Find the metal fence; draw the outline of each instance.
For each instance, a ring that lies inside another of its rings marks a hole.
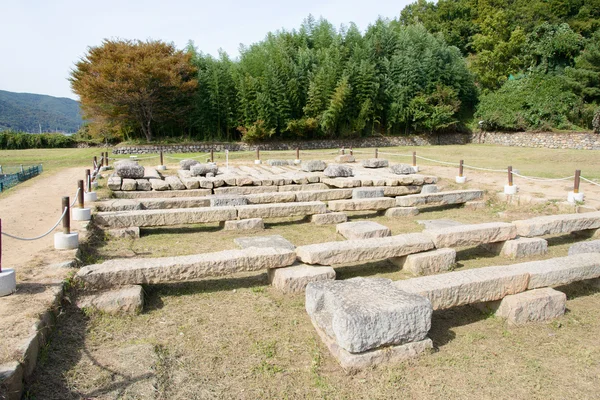
[[[22,166],[17,167],[11,166],[8,167],[4,166],[0,166],[0,193],[16,185],[21,182],[25,181],[34,177],[42,173],[43,169],[42,164],[24,167]]]

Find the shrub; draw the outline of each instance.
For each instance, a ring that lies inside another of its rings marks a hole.
[[[19,149],[44,148],[64,148],[73,147],[76,142],[72,137],[57,133],[32,134],[19,132],[5,131],[0,133],[0,149],[10,150]]]

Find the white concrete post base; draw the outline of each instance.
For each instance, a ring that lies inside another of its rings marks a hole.
[[[87,192],[85,193],[84,194],[84,202],[95,202],[97,199],[97,193],[95,192]]]
[[[253,162],[257,165],[261,164],[261,160],[256,160]]]
[[[14,269],[3,269],[0,273],[0,297],[6,296],[11,294],[16,291],[16,275]]]
[[[295,165],[297,165],[301,164],[301,160],[299,159],[295,159],[294,162]]]
[[[509,186],[511,185],[504,185],[504,194],[511,195],[515,195],[517,192],[517,186],[515,185]]]
[[[91,209],[89,208],[72,208],[72,216],[73,220],[78,221],[89,221],[91,218]]]
[[[457,181],[455,182],[461,184],[466,182],[466,176],[456,176],[455,180]]]
[[[64,250],[77,249],[79,242],[78,237],[78,233],[76,232],[74,233],[65,234],[63,233],[56,233],[54,236],[54,245],[55,249],[60,250]]]
[[[575,193],[573,191],[569,191],[571,192],[568,192],[568,198],[567,200],[568,202],[573,204],[577,202],[583,202],[584,200],[584,194],[583,192]]]
[[[167,167],[164,165],[158,165],[156,168],[156,170],[162,171],[167,170]]]
[[[418,173],[419,171],[419,166],[412,166],[413,169],[415,173]]]

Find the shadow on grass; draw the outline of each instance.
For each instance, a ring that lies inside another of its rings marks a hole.
[[[473,307],[467,305],[467,306],[456,307],[445,310],[440,310],[434,311],[432,319],[432,325],[428,335],[432,340],[436,348],[443,347],[457,337],[453,329],[454,328],[472,324],[488,318],[488,315]]]
[[[219,231],[223,229],[219,226],[213,226],[201,225],[193,224],[195,225],[183,226],[158,227],[146,228],[140,228],[140,235],[141,237],[145,236],[163,234],[182,234],[205,233],[211,233]]]
[[[337,280],[343,280],[358,277],[363,277],[381,274],[398,272],[401,269],[390,262],[391,261],[384,260],[380,261],[355,265],[344,266],[335,268]]]
[[[566,294],[568,300],[576,299],[576,298],[589,296],[595,294],[600,293],[600,286],[596,287],[592,285],[585,281],[580,281],[558,287],[555,287],[556,290],[562,292]]]

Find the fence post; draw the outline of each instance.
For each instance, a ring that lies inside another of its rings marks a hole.
[[[164,165],[163,158],[163,152],[164,151],[160,150],[160,164],[161,166]]]
[[[575,172],[573,191],[568,192],[568,196],[567,201],[574,204],[578,202],[583,202],[584,200],[584,193],[580,191],[580,186],[581,170],[577,169]]]
[[[86,169],[85,172],[86,187],[87,192],[91,192],[91,184],[90,169]]]
[[[62,219],[63,225],[63,232],[66,236],[70,234],[70,201],[68,196],[62,198],[62,210],[64,213],[65,207],[67,211],[64,214],[63,221]]]
[[[97,158],[95,155],[93,158],[93,165],[94,171],[97,167]]]
[[[576,170],[575,173],[574,186],[574,190],[572,191],[576,194],[579,193],[580,183],[580,178],[581,170]]]
[[[214,150],[212,147],[210,151],[210,156],[211,162],[214,162]]]
[[[351,145],[350,150],[350,155],[353,155],[353,149]]]
[[[20,170],[22,174],[24,171],[23,164],[20,164]]]
[[[299,147],[297,147],[296,150],[296,160],[299,160],[300,158],[300,154]]]
[[[517,188],[518,187],[513,184],[513,170],[512,166],[508,166],[507,168],[508,176],[508,184],[504,186],[504,194],[511,195],[515,195],[517,192]]]
[[[513,181],[512,166],[508,166],[508,184],[509,186],[513,186]]]
[[[78,202],[79,208],[84,208],[84,184],[83,180],[78,180]]]
[[[375,148],[375,157],[377,160],[378,156],[378,150],[379,149]]]
[[[415,167],[416,167],[417,163],[416,158],[416,153],[417,152],[413,151],[412,158],[412,166]]]
[[[341,154],[344,155],[345,155],[345,149],[343,146],[341,149]]]
[[[460,160],[459,167],[459,174],[455,179],[456,183],[465,183],[466,181],[466,177],[464,177],[464,166],[463,168],[464,161],[462,160]]]
[[[256,151],[256,155],[255,164],[261,164],[260,155],[260,150],[258,145],[257,144]]]

